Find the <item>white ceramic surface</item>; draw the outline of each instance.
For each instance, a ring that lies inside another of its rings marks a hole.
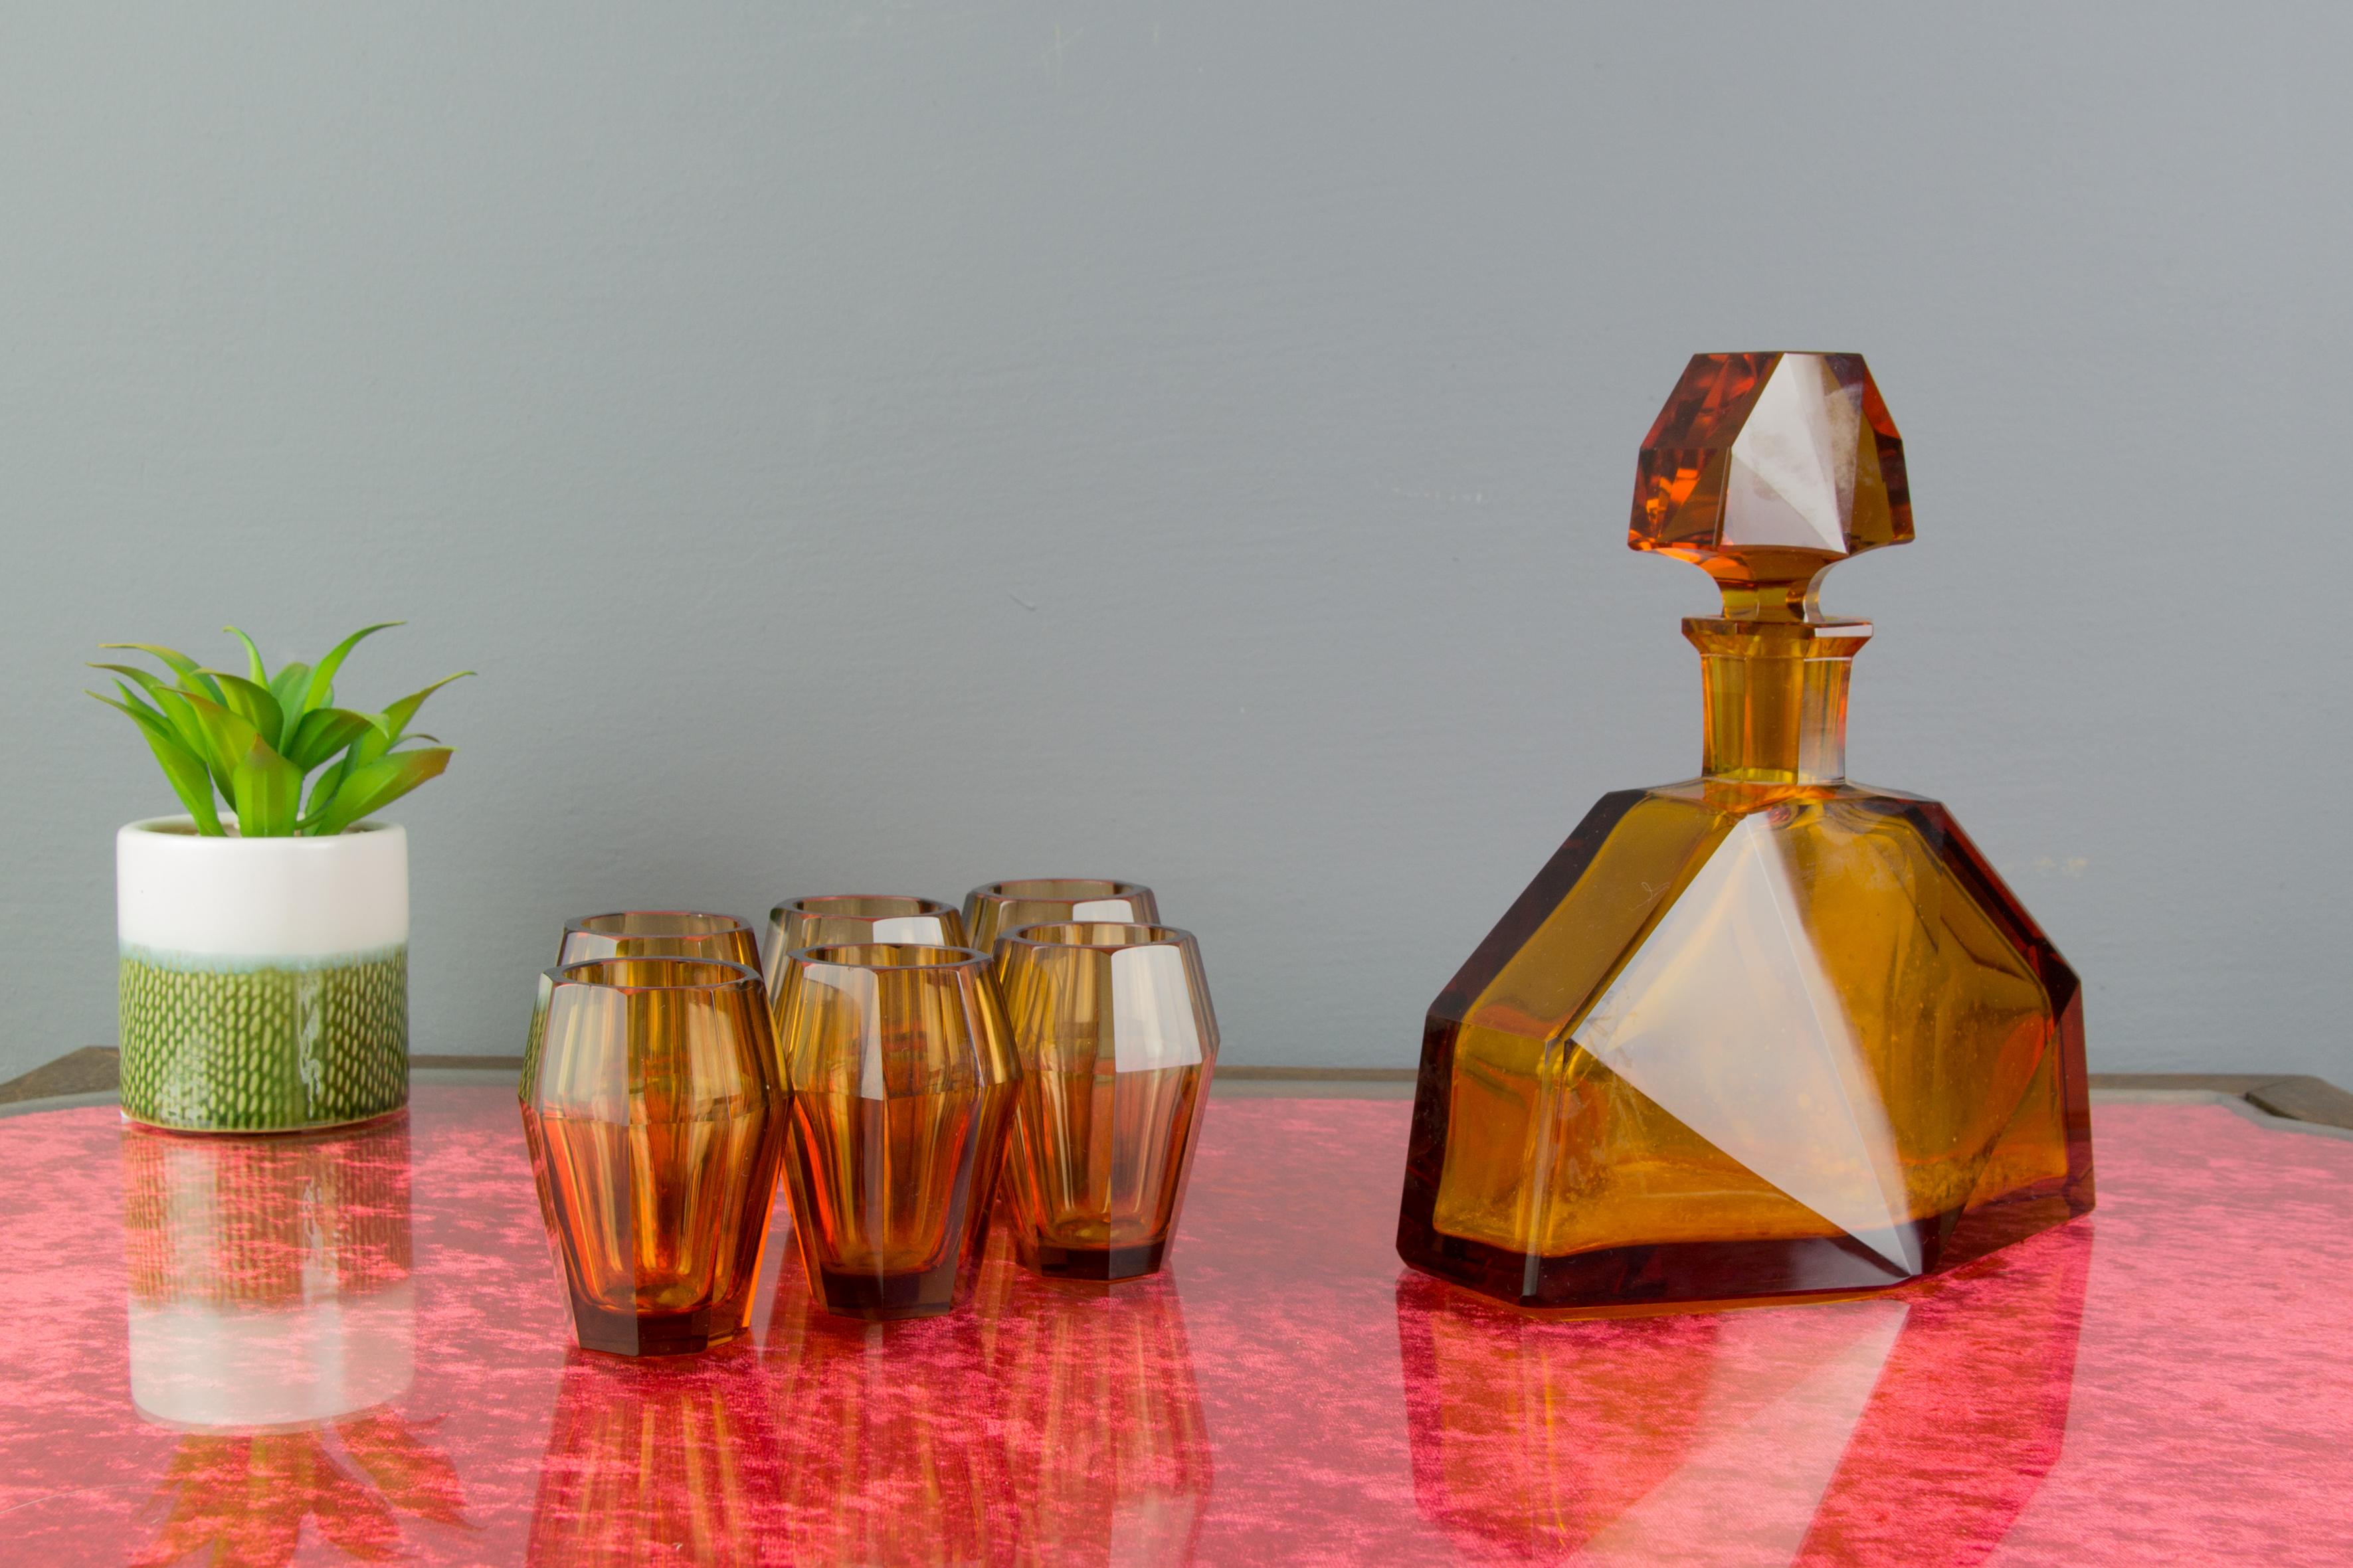
[[[189,817],[153,818],[123,826],[117,837],[118,933],[121,945],[155,953],[226,961],[332,958],[382,951],[406,943],[410,925],[406,829],[397,824],[364,823],[329,837],[214,838],[191,832]]]
[[[406,1392],[414,1379],[414,1289],[406,1279],[379,1290],[322,1299],[286,1307],[221,1305],[195,1300],[153,1304],[132,1301],[129,1314],[131,1392],[134,1407],[153,1422],[190,1428],[267,1428],[334,1418],[385,1403]]]

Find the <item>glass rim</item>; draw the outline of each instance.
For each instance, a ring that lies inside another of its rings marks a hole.
[[[836,894],[809,896],[789,900],[774,906],[770,911],[771,923],[780,922],[788,913],[797,913],[815,918],[874,920],[920,918],[955,913],[957,907],[942,900],[913,895],[884,894]],[[814,905],[881,902],[915,906],[912,909],[889,914],[878,914],[828,910],[807,907]]]
[[[543,975],[554,985],[579,985],[619,993],[722,991],[748,984],[765,990],[765,981],[758,969],[728,960],[685,954],[655,954],[651,955],[619,955],[577,960],[548,968]],[[636,964],[680,966],[719,971],[720,974],[705,979],[681,979],[672,983],[646,984],[594,978],[577,972],[617,964]]]
[[[586,934],[623,939],[638,936],[684,938],[724,935],[735,931],[751,931],[750,923],[740,917],[704,910],[661,909],[639,909],[610,911],[575,918],[565,922],[565,932],[581,931]],[[622,921],[643,917],[661,917],[674,921],[715,922],[703,928],[681,931],[632,931],[611,929],[597,922]]]
[[[1179,946],[1198,941],[1190,931],[1154,922],[1103,921],[1058,921],[1033,922],[997,937],[998,947],[1018,946],[1042,950],[1117,952],[1159,946]],[[1141,940],[1112,942],[1072,942],[1038,939],[1031,932],[1057,931],[1074,931],[1107,928],[1123,931],[1149,933]]]
[[[834,943],[793,950],[785,954],[788,964],[862,969],[878,973],[907,973],[952,970],[977,964],[987,966],[992,962],[989,955],[976,949],[944,943],[920,942],[867,942],[860,943]],[[831,955],[879,951],[892,952],[925,952],[950,955],[936,959],[913,962],[873,962]]]
[[[1115,878],[1018,878],[984,884],[975,889],[971,896],[977,900],[993,899],[1009,901],[1083,902],[1096,900],[1130,899],[1151,891],[1145,884]],[[1045,890],[1059,889],[1086,889],[1086,892],[1067,892]]]

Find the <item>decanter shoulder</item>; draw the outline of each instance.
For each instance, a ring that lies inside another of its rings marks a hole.
[[[1942,806],[1941,803],[1926,795],[1846,780],[1806,784],[1753,783],[1703,775],[1632,793],[1740,816],[1782,805],[1815,803],[1882,801],[1896,805]]]

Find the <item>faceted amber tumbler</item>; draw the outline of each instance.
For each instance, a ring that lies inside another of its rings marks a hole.
[[[967,1295],[981,1258],[1018,1069],[986,957],[969,949],[912,944],[858,944],[789,952],[775,1002],[777,1044],[793,1101],[786,1165],[797,1232],[811,1292],[828,1312],[872,1319],[922,1317],[946,1311]]]
[[[519,1095],[546,1225],[565,1279],[577,1341],[583,1348],[638,1356],[692,1352],[733,1338],[745,1327],[773,1201],[785,1131],[785,1093],[777,1076],[765,986],[755,969],[712,961],[656,957],[586,961],[543,975]]]
[[[1188,932],[1157,925],[1083,922],[1030,926],[996,944],[996,971],[1023,1073],[1008,1160],[1007,1206],[1016,1256],[1025,1268],[1050,1277],[1100,1280],[1134,1279],[1160,1269],[1173,1238],[1217,1051],[1218,1033],[1196,942]]]
[[[825,946],[899,942],[955,948],[965,946],[965,929],[956,907],[935,900],[901,895],[829,895],[790,900],[772,909],[765,951],[772,994],[785,971],[784,955],[794,951]]]
[[[997,939],[1033,924],[1080,921],[1153,924],[1161,919],[1152,889],[1135,883],[1097,879],[1044,879],[995,882],[974,889],[966,897],[963,918],[973,948],[992,954]]]
[[[677,910],[631,910],[592,916],[567,922],[559,950],[558,966],[607,958],[667,956],[713,960],[757,968],[762,961],[755,934],[746,921],[731,915]]]

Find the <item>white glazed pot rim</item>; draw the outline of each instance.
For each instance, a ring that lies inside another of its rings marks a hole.
[[[367,819],[346,827],[342,834],[332,836],[277,836],[248,841],[237,832],[235,812],[224,810],[217,814],[227,832],[218,837],[196,832],[194,816],[185,814],[140,819],[125,824],[121,831],[144,833],[174,839],[188,839],[206,844],[219,844],[252,842],[257,844],[328,846],[342,838],[398,829],[400,825]]]
[[[172,961],[320,961],[385,952],[406,943],[409,921],[406,834],[398,823],[368,823],[332,837],[238,837],[197,835],[189,817],[174,816],[130,823],[116,834],[117,927],[120,946]]]

